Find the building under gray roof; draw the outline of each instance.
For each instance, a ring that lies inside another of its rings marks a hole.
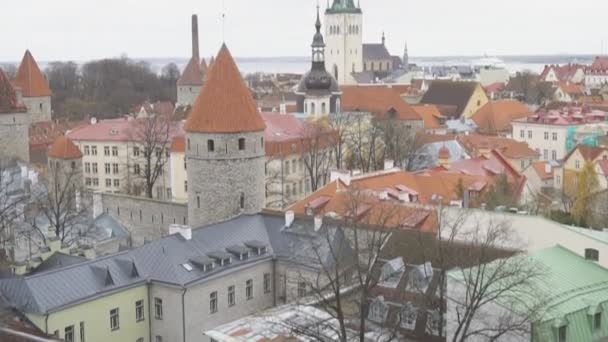
[[[315,231],[313,221],[297,219],[286,229],[284,217],[266,213],[254,215],[245,215],[234,219],[193,230],[189,241],[179,234],[173,234],[131,250],[120,252],[93,260],[51,269],[31,275],[0,279],[0,290],[12,305],[24,312],[43,314],[124,288],[134,287],[149,282],[157,282],[182,287],[187,287],[237,271],[251,264],[267,261],[273,258],[290,262],[310,263],[310,267],[315,267],[314,259],[323,261],[316,266],[332,267],[334,263],[330,250],[339,251],[340,258],[351,261],[353,253],[341,230],[326,224],[319,231]],[[212,270],[196,266],[199,262],[204,264],[218,252],[229,256],[228,249],[234,250],[235,245],[244,248],[249,245],[255,247],[267,245],[264,253],[252,252],[248,258],[241,260],[233,257],[230,264],[222,266],[217,264]]]
[[[387,50],[385,45],[381,43],[377,44],[363,44],[362,51],[363,61],[370,60],[392,60],[392,56]]]

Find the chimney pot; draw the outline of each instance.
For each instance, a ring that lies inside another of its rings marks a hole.
[[[289,210],[285,212],[285,227],[289,228],[293,223],[295,216],[294,211]]]

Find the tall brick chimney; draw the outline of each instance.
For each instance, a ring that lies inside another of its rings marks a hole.
[[[198,28],[198,24],[197,15],[193,13],[192,18],[192,57],[195,57],[197,60],[201,59],[199,57],[199,45]]]

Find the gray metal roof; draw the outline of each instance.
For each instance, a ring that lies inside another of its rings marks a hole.
[[[23,277],[0,279],[0,289],[11,304],[23,311],[33,313],[46,313],[67,306],[95,298],[118,289],[132,287],[148,282],[160,282],[184,287],[236,271],[247,265],[267,260],[273,257],[302,262],[309,261],[319,252],[326,265],[333,264],[329,246],[330,240],[338,256],[352,259],[352,252],[340,230],[329,227],[314,233],[312,222],[296,220],[290,229],[284,229],[284,217],[268,214],[242,216],[228,221],[193,230],[191,240],[187,240],[177,233],[151,242],[138,248],[75,264]],[[242,246],[253,241],[260,245],[268,245],[268,253],[260,255],[251,255],[247,260],[235,260],[228,266],[215,267],[212,271],[205,272],[197,266],[189,270],[181,265],[207,256],[214,251],[225,252],[228,247],[237,245]],[[323,239],[324,234],[328,234],[329,239]]]
[[[80,256],[68,255],[60,252],[56,252],[45,260],[31,272],[32,274],[39,273],[58,268],[83,262],[84,262],[88,259]]]
[[[385,45],[380,43],[381,44],[363,44],[362,50],[363,52],[363,61],[372,60],[392,60],[392,57],[388,51]]]

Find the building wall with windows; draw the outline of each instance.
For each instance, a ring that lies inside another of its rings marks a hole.
[[[264,274],[271,274],[270,279],[273,280],[273,261],[265,260],[243,267],[242,271],[231,273],[229,277],[218,277],[184,289],[175,288],[153,283],[150,289],[152,326],[152,339],[160,335],[163,341],[182,341],[184,328],[186,333],[185,342],[211,341],[206,337],[202,336],[202,332],[245,316],[259,312],[274,305],[273,283],[268,290],[264,288]],[[154,319],[154,298],[163,299],[163,318],[159,319]],[[233,306],[228,305],[228,286],[235,286],[235,302]],[[217,295],[217,306],[215,312],[211,312],[210,296],[214,291]],[[246,299],[246,284],[248,280],[252,280],[253,287],[251,299]]]
[[[283,208],[304,198],[311,193],[310,175],[304,161],[302,154],[295,153],[284,156],[267,157],[266,166],[266,207],[273,208]]]
[[[553,160],[560,160],[564,158],[569,151],[567,150],[566,143],[569,126],[559,125],[547,125],[523,122],[512,121],[513,133],[513,140],[525,142],[533,149],[540,153],[540,160],[548,161]]]
[[[81,322],[84,322],[84,336],[86,342],[129,341],[137,342],[141,337],[143,342],[149,341],[148,289],[145,284],[91,300],[51,313],[47,316],[27,314],[28,318],[38,327],[46,333],[53,334],[58,330],[58,338],[66,339],[65,333],[67,327],[73,326],[73,341],[81,342]],[[143,301],[145,317],[138,321],[136,315],[136,303],[139,299]],[[118,308],[118,328],[113,330],[111,326],[110,311]]]

